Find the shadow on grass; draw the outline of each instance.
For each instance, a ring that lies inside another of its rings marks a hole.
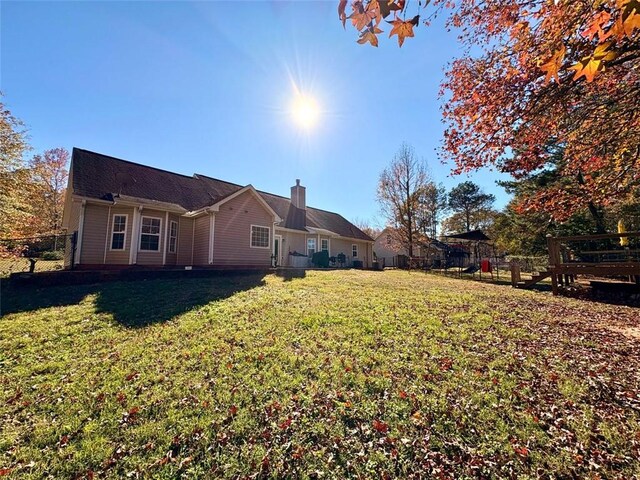
[[[283,279],[283,281],[290,281],[296,278],[305,278],[306,274],[306,270],[304,269],[282,268],[284,269],[278,269],[274,272],[276,276]]]
[[[230,274],[222,276],[205,278],[122,281],[89,285],[81,285],[42,287],[24,287],[18,288],[3,286],[0,299],[0,312],[2,316],[12,313],[30,312],[45,308],[77,305],[89,295],[95,295],[93,302],[96,313],[105,313],[113,315],[114,320],[127,327],[136,328],[167,321],[176,316],[208,303],[230,297],[236,293],[252,289],[264,285],[264,274]]]

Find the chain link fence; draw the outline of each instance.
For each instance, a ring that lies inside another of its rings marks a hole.
[[[0,239],[0,277],[7,277],[13,273],[26,272],[37,272],[63,270],[66,266],[71,266],[76,244],[76,234],[59,234],[26,238]]]

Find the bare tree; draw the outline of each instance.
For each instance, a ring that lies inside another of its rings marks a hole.
[[[352,223],[356,226],[362,231],[374,239],[380,234],[381,230],[373,225],[372,222],[367,219],[364,219],[357,217],[353,219]]]
[[[418,218],[420,214],[421,195],[431,182],[425,163],[416,157],[414,148],[404,142],[395,155],[390,164],[380,175],[377,192],[377,196],[382,211],[387,218],[388,224],[395,227],[400,241],[407,250],[409,257],[413,257],[413,249],[419,234],[417,230]]]

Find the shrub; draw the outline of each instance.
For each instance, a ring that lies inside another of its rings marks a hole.
[[[314,266],[323,268],[327,268],[329,265],[329,255],[327,251],[323,250],[324,251],[315,252],[312,257],[312,262]]]
[[[41,255],[42,260],[62,260],[64,257],[64,252],[60,251],[47,251],[42,253],[42,257]]]

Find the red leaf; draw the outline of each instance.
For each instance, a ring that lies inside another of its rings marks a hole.
[[[514,446],[514,450],[516,454],[524,458],[525,458],[528,456],[529,452],[529,450],[524,446]]]
[[[229,409],[229,413],[231,416],[235,416],[238,410],[238,407],[234,405],[232,405]]]
[[[280,429],[284,430],[288,428],[291,424],[292,423],[292,419],[293,418],[289,417],[287,419],[278,425]]]
[[[0,476],[5,476],[10,474],[12,470],[11,468],[0,468]]]
[[[387,433],[389,429],[389,426],[385,422],[374,419],[372,424],[374,429],[375,430],[381,433]]]

